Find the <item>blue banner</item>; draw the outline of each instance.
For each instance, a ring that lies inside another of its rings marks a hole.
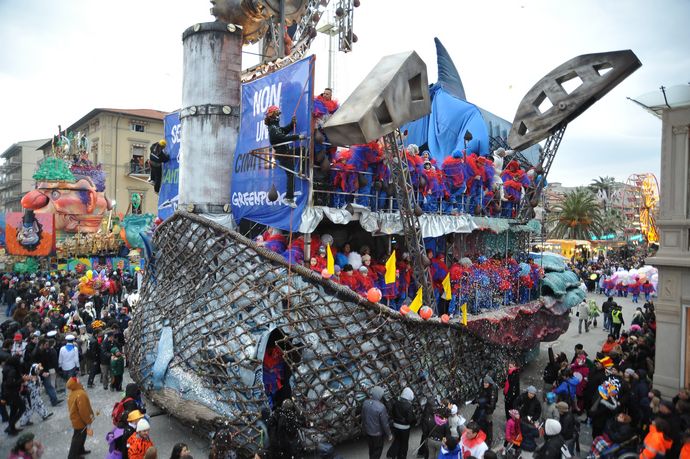
[[[166,116],[164,120],[164,131],[166,143],[166,151],[170,158],[169,162],[163,163],[162,170],[162,181],[159,193],[158,208],[158,217],[164,220],[172,215],[177,208],[178,204],[179,180],[179,154],[181,138],[180,139],[181,128],[179,112],[175,112]]]
[[[295,201],[297,206],[294,210],[283,202],[286,191],[287,173],[275,164],[271,153],[267,153],[270,146],[267,128],[264,123],[265,110],[272,105],[278,106],[282,113],[280,126],[288,125],[293,115],[297,121],[295,133],[309,135],[313,108],[313,55],[255,81],[242,85],[242,93],[240,133],[234,158],[231,197],[232,212],[236,222],[245,219],[285,230],[296,230],[300,227],[302,213],[308,202],[309,182],[295,177]],[[278,199],[272,203],[268,198],[268,194],[274,184],[278,193]],[[300,143],[308,150],[308,140]],[[295,149],[299,146],[299,142],[294,142]],[[262,153],[256,153],[260,148]]]

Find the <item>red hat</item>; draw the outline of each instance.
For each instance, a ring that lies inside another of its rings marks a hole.
[[[22,334],[18,332],[19,333],[15,333],[14,337],[14,341],[21,341],[23,340],[23,336]]]
[[[614,366],[614,362],[613,361],[610,357],[606,356],[597,360],[606,368],[610,368]]]
[[[272,105],[267,108],[265,116],[267,118],[272,116],[277,113],[280,113],[280,108],[274,105]]]

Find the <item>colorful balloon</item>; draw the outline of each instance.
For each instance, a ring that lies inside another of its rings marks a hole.
[[[420,316],[423,320],[427,320],[430,319],[433,315],[433,311],[430,307],[426,306],[424,306],[419,310],[419,314]]]
[[[369,289],[367,293],[367,299],[371,302],[376,303],[380,301],[382,297],[382,293],[378,288],[372,287],[374,288]]]
[[[332,274],[329,272],[327,268],[324,268],[321,272],[322,277],[326,279],[327,279],[331,278]]]
[[[450,318],[448,314],[443,314],[441,317],[441,322],[446,324],[449,323]]]
[[[409,307],[410,306],[404,305],[400,308],[400,312],[402,315],[406,315],[411,312],[411,311]]]
[[[88,270],[86,273],[87,278],[90,280],[93,278],[93,272],[92,270]]]

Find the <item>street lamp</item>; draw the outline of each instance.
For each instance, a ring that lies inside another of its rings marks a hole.
[[[321,27],[317,28],[317,32],[328,36],[329,43],[329,47],[328,70],[328,88],[334,88],[333,76],[333,72],[335,64],[335,54],[333,50],[334,37],[339,34],[339,30],[337,25],[329,21]]]

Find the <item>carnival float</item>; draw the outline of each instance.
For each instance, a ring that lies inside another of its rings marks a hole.
[[[152,400],[173,415],[214,435],[214,449],[237,448],[247,455],[266,444],[267,428],[262,412],[274,407],[279,397],[291,396],[307,418],[307,448],[321,441],[340,442],[360,435],[359,407],[372,386],[379,385],[392,395],[409,386],[418,395],[414,403],[443,398],[460,401],[473,399],[485,374],[502,381],[509,361],[520,359],[543,341],[553,341],[568,328],[570,308],[583,300],[580,279],[555,255],[529,253],[530,239],[541,235],[541,224],[532,218],[566,125],[641,65],[631,50],[578,56],[550,72],[527,93],[504,137],[490,135],[482,111],[465,99],[458,72],[439,41],[439,81],[428,87],[425,64],[414,51],[384,57],[338,110],[326,117],[314,107],[313,73],[314,57],[304,57],[328,1],[285,1],[237,0],[212,2],[217,22],[194,25],[184,32],[184,76],[182,105],[178,114],[181,134],[178,210],[155,230],[150,261],[130,330],[130,374]],[[476,155],[484,165],[490,152],[502,146],[512,155],[489,183],[513,161],[522,172],[533,169],[533,180],[505,219],[482,213],[482,194],[475,205],[444,212],[426,204],[406,164],[412,137],[440,163],[458,150],[458,159]],[[315,270],[301,264],[323,248],[325,254],[347,241],[349,232],[405,255],[417,295],[394,308],[375,290],[362,295],[334,281],[333,269]],[[338,173],[337,154],[367,145],[377,150],[388,172],[385,182],[377,185],[366,167],[356,172],[357,192],[334,207],[333,194],[347,194],[319,181]],[[294,115],[297,140],[291,153],[294,169],[285,166],[264,133],[264,114],[270,105],[279,105],[285,125]],[[442,283],[429,272],[438,254],[456,262],[447,274],[453,295],[457,294],[455,314],[439,315],[434,285]],[[240,58],[242,45],[263,37],[279,57],[242,72]],[[514,286],[503,286],[498,265],[512,257],[518,278],[538,272],[538,281],[507,299]],[[342,50],[349,51],[353,42],[352,13],[358,1],[341,0],[336,11]],[[284,239],[280,251],[258,236],[257,225]],[[295,203],[285,200],[287,180],[295,179]],[[577,76],[584,82],[568,94],[561,84]],[[449,132],[435,137],[440,121],[451,115]],[[537,108],[547,97],[554,107],[542,113]],[[374,206],[385,191],[385,205]],[[433,240],[436,254],[426,251]],[[282,33],[291,24],[292,36]]]
[[[88,278],[89,288],[95,283],[98,289],[104,281],[99,273],[111,272],[117,269],[133,272],[135,268],[141,268],[141,253],[145,246],[144,238],[150,237],[154,222],[154,216],[150,214],[115,213],[114,204],[106,195],[106,174],[102,165],[93,163],[90,158],[90,145],[87,137],[79,132],[67,132],[60,130],[53,138],[50,152],[41,160],[33,178],[36,182],[35,189],[26,193],[20,201],[24,212],[10,212],[4,215],[4,252],[1,260],[8,270],[33,273],[40,269],[54,271],[58,270],[75,271],[83,275],[94,270],[97,274],[95,280]],[[133,203],[132,210],[137,210]]]

